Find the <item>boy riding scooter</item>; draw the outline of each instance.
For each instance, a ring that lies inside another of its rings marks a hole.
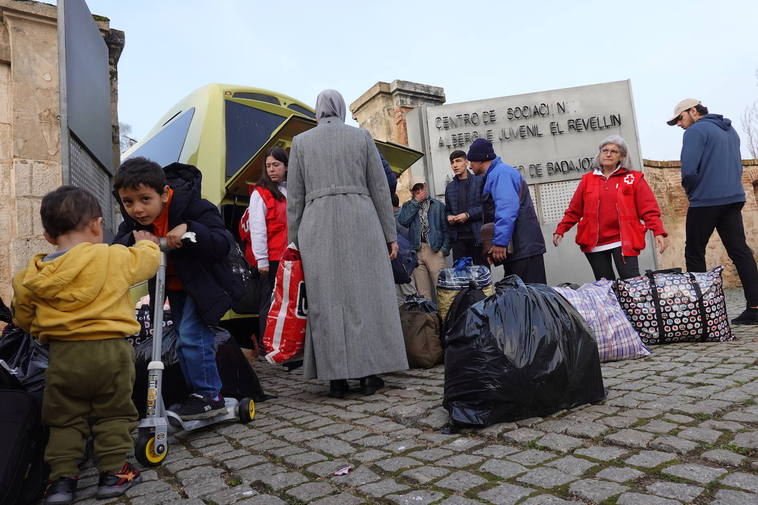
[[[175,162],[165,168],[145,158],[130,158],[122,164],[113,180],[114,190],[122,209],[124,220],[119,227],[114,242],[128,246],[134,242],[134,232],[148,231],[155,242],[164,236],[170,249],[166,277],[166,293],[170,303],[173,321],[178,334],[178,353],[180,366],[191,392],[189,398],[174,412],[184,421],[212,418],[228,413],[220,393],[221,385],[215,358],[215,333],[211,326],[217,325],[223,314],[231,307],[234,276],[230,265],[225,261],[234,240],[225,228],[223,219],[217,207],[200,196],[201,174],[195,167]],[[155,304],[155,282],[150,282],[151,301]],[[188,231],[196,236],[194,241],[181,241]]]

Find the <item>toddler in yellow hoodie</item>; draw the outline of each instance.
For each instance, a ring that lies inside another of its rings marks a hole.
[[[126,455],[134,450],[130,432],[136,426],[137,412],[131,400],[135,371],[132,346],[124,337],[140,331],[128,293],[130,286],[154,277],[159,264],[159,249],[146,232],[135,231],[135,245],[131,247],[102,244],[102,213],[96,198],[85,190],[70,186],[63,186],[43,196],[40,211],[45,238],[57,248],[52,254],[36,254],[14,279],[14,323],[49,345],[49,365],[46,375],[47,383],[43,398],[42,419],[51,430],[45,457],[51,468],[50,482],[45,497],[46,505],[65,505],[74,501],[78,477],[78,464],[83,457],[87,436],[93,434],[95,462],[100,472],[97,498],[117,497],[141,480],[139,472],[126,461]]]

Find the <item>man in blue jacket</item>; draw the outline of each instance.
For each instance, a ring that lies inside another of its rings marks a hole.
[[[471,257],[475,265],[487,265],[482,253],[481,236],[482,214],[482,191],[484,180],[481,176],[471,174],[468,169],[468,162],[465,151],[457,150],[450,154],[451,167],[455,176],[445,189],[445,203],[450,239],[454,261],[462,257]]]
[[[492,143],[485,139],[479,138],[472,143],[467,156],[473,172],[477,175],[486,175],[483,191],[485,213],[484,222],[494,222],[494,231],[492,245],[488,253],[492,263],[503,264],[505,275],[516,274],[526,283],[546,283],[546,276],[543,255],[546,251],[544,239],[526,182],[519,172],[496,156]]]
[[[440,272],[445,266],[445,256],[449,255],[450,248],[447,222],[444,204],[438,200],[430,197],[424,183],[418,182],[411,187],[412,198],[402,206],[398,219],[399,224],[409,227],[409,238],[413,249],[417,251],[418,266],[413,270],[413,276],[418,294],[434,301],[437,281]]]
[[[682,183],[689,201],[686,223],[686,235],[685,256],[687,270],[693,272],[706,272],[705,250],[713,231],[717,230],[730,258],[734,263],[744,290],[747,306],[744,312],[732,320],[733,324],[758,324],[758,270],[752,251],[746,242],[741,212],[746,200],[741,178],[743,169],[741,160],[739,136],[731,125],[731,121],[718,114],[709,114],[708,109],[697,100],[692,98],[680,101],[674,109],[674,116],[666,124],[676,125],[684,129],[681,163]]]

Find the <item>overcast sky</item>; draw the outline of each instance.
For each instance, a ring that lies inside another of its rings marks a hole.
[[[687,97],[699,98],[711,111],[732,119],[745,144],[740,118],[746,106],[758,99],[758,0],[690,0],[586,1],[508,0],[472,2],[440,0],[329,1],[187,0],[86,0],[92,12],[111,18],[111,27],[126,31],[126,45],[119,64],[119,120],[132,126],[131,136],[140,139],[169,107],[194,90],[213,81],[275,90],[313,105],[319,90],[332,87],[342,92],[348,105],[378,81],[404,80],[444,87],[447,103],[451,103],[627,79],[631,79],[643,157],[656,160],[679,159],[682,130],[665,125],[676,102]]]

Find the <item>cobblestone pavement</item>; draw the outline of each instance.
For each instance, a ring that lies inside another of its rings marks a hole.
[[[327,386],[261,363],[256,368],[267,391],[278,397],[259,404],[255,420],[250,425],[230,424],[172,439],[171,450],[163,466],[142,473],[146,481],[112,503],[147,505],[180,500],[186,503],[258,505],[296,504],[349,505],[365,503],[461,505],[478,504],[513,505],[601,504],[606,505],[673,505],[677,504],[758,505],[758,328],[738,326],[733,329],[738,341],[716,344],[687,344],[653,347],[653,356],[642,360],[607,363],[602,368],[609,395],[605,402],[561,412],[547,418],[534,418],[455,435],[439,434],[448,417],[441,405],[444,375],[442,366],[429,370],[414,370],[385,376],[388,387],[371,398],[354,394],[340,401],[324,396]],[[94,502],[96,475],[92,468],[80,483],[80,503]],[[728,291],[729,311],[732,318],[745,306],[741,292]],[[334,471],[349,465],[354,469],[345,476],[334,476]]]

